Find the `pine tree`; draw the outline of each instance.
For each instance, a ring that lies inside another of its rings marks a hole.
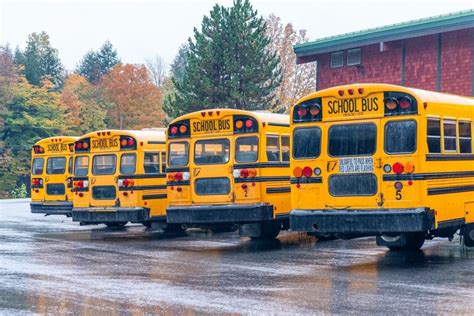
[[[185,44],[180,46],[178,53],[175,57],[171,67],[170,73],[170,77],[165,79],[163,85],[163,90],[164,98],[163,109],[167,115],[167,121],[170,121],[175,118],[186,113],[186,108],[179,106],[175,106],[176,88],[174,82],[181,83],[183,82],[186,71],[187,63],[187,57],[189,50],[189,45]]]
[[[26,47],[24,51],[17,49],[15,53],[15,61],[17,65],[22,65],[21,67],[29,83],[36,86],[40,86],[44,80],[50,81],[53,85],[55,89],[59,89],[62,85],[64,80],[64,69],[59,58],[57,49],[56,49],[51,46],[49,35],[44,31],[40,33],[33,33],[29,35]]]
[[[258,110],[270,108],[274,104],[275,92],[281,80],[279,60],[276,54],[268,49],[270,39],[265,35],[266,25],[264,20],[252,7],[248,0],[235,0],[231,8],[215,5],[209,16],[205,16],[202,22],[201,31],[194,29],[194,41],[189,38],[189,51],[187,55],[187,63],[182,83],[175,79],[173,82],[176,88],[176,94],[171,100],[170,106],[183,112],[194,111],[205,108],[222,107],[229,107],[252,110]]]
[[[87,78],[90,83],[97,84],[101,78],[117,64],[120,63],[120,59],[116,50],[113,46],[110,41],[106,41],[98,51],[90,51],[85,55],[76,68],[76,73]]]

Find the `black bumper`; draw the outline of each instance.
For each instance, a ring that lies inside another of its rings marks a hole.
[[[335,234],[376,235],[389,233],[418,232],[432,230],[435,226],[434,215],[432,211],[424,208],[416,208],[412,209],[389,209],[367,210],[293,210],[290,215],[290,229],[294,231],[300,231]]]
[[[30,205],[31,213],[43,214],[50,215],[63,215],[70,216],[72,211],[73,206],[72,202],[61,202],[57,201],[59,202],[31,202]]]
[[[228,224],[249,223],[273,220],[273,206],[265,204],[252,204],[248,205],[229,204],[225,205],[186,206],[167,207],[167,222],[173,224]]]
[[[72,212],[72,220],[77,222],[92,223],[90,224],[109,223],[123,222],[140,223],[150,221],[149,210],[144,208],[137,208],[114,207],[112,208],[74,208]]]

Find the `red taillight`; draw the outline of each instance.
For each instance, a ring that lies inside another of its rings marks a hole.
[[[124,187],[128,186],[129,182],[128,178],[127,180],[126,178],[125,180],[123,180],[122,184],[124,185],[122,186],[126,186]]]
[[[174,127],[171,127],[170,131],[172,135],[176,135],[178,132],[178,128],[176,126],[172,126]]]
[[[245,125],[247,128],[251,128],[253,125],[253,121],[250,119],[249,119],[245,121]]]
[[[395,174],[399,174],[403,173],[404,169],[404,167],[402,163],[397,162],[393,164],[392,169]]]
[[[127,142],[128,146],[133,146],[135,144],[134,139],[130,138],[129,138]]]
[[[87,142],[83,142],[82,146],[84,149],[88,149],[89,145]]]
[[[307,113],[307,109],[302,107],[298,108],[297,112],[300,117],[304,117]]]
[[[82,149],[82,143],[80,142],[76,144],[76,148],[78,149]]]
[[[400,107],[403,109],[407,109],[411,106],[411,102],[408,98],[402,97],[404,98],[400,98],[399,103]]]
[[[247,178],[249,175],[249,170],[247,169],[241,169],[240,174],[241,177],[243,178]]]
[[[312,168],[308,166],[307,166],[303,168],[302,171],[302,175],[306,177],[311,177],[312,175]]]
[[[183,177],[183,174],[181,172],[177,172],[175,175],[175,178],[174,176],[175,181],[182,181]]]
[[[312,106],[310,109],[310,114],[313,116],[317,116],[320,112],[320,108],[317,106]]]

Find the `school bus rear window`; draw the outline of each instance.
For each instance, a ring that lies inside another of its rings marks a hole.
[[[228,139],[215,139],[211,140],[200,140],[195,143],[194,157],[194,161],[196,165],[213,164],[223,164],[228,162],[229,160],[230,143]]]
[[[172,167],[180,166],[184,166],[188,164],[189,156],[189,143],[187,142],[174,142],[169,145],[169,166]]]
[[[313,127],[309,128],[299,128],[294,131],[293,140],[293,156],[295,159],[306,158],[316,158],[320,155],[321,135],[321,129],[318,127]]]
[[[66,169],[66,158],[64,157],[51,157],[47,159],[47,163],[46,172],[49,175],[60,174],[64,174]]]
[[[248,137],[241,137],[237,138],[235,146],[236,146],[235,153],[235,158],[236,162],[242,163],[247,162],[256,162],[258,158],[258,137],[254,136]]]
[[[336,157],[341,156],[356,156],[373,155],[376,150],[376,126],[371,123],[366,124],[356,124],[338,125],[332,126],[329,130],[329,155]]]
[[[115,174],[116,166],[116,157],[113,153],[112,155],[97,155],[93,157],[92,170],[92,174],[95,175],[108,175]]]
[[[145,153],[144,158],[144,170],[146,174],[153,173],[158,173],[160,172],[159,159],[159,153],[155,152],[157,153]]]
[[[87,156],[78,156],[80,157],[76,157],[75,161],[74,174],[76,176],[87,176],[88,171],[89,157]]]
[[[43,173],[44,159],[42,158],[34,158],[32,166],[32,174],[35,175],[40,175]]]

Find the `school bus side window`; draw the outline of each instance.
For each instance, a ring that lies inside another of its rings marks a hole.
[[[168,165],[172,167],[181,166],[185,166],[188,164],[189,156],[189,143],[187,142],[174,142],[169,145],[168,158],[169,160]]]
[[[431,153],[441,153],[441,137],[440,120],[438,119],[428,119],[427,124],[427,132],[428,152]]]
[[[49,157],[47,161],[46,173],[49,175],[58,174],[64,174],[66,169],[66,158],[64,157]]]
[[[88,156],[79,156],[75,158],[74,176],[87,176],[88,172],[88,168],[89,158]]]
[[[144,171],[146,174],[155,173],[159,173],[160,171],[159,158],[159,153],[145,153],[144,158]]]
[[[166,160],[167,162],[166,152],[164,151],[162,152],[161,153],[161,172],[164,173],[166,172]]]
[[[459,124],[459,141],[460,153],[472,153],[472,145],[471,126],[471,122],[464,121],[460,121]]]
[[[282,157],[282,161],[289,161],[290,159],[290,147],[289,142],[290,144],[289,136],[287,135],[282,135],[281,138],[281,145]]]
[[[280,161],[280,151],[279,136],[277,135],[266,135],[266,150],[267,160],[270,161]]]
[[[236,146],[235,153],[235,158],[236,162],[242,163],[247,162],[256,162],[258,159],[258,137],[254,136],[247,137],[241,137],[237,138],[235,146]]]
[[[42,158],[34,158],[32,168],[32,174],[35,175],[40,175],[43,173],[44,159]]]
[[[386,153],[390,154],[413,153],[416,151],[416,147],[417,127],[416,121],[412,120],[403,120],[399,121],[391,121],[385,124],[385,138],[384,147]]]
[[[444,142],[444,151],[447,152],[457,152],[457,140],[456,121],[454,120],[443,120]]]
[[[127,174],[134,174],[136,171],[136,154],[122,154],[121,159],[120,170],[120,174],[126,175]]]

